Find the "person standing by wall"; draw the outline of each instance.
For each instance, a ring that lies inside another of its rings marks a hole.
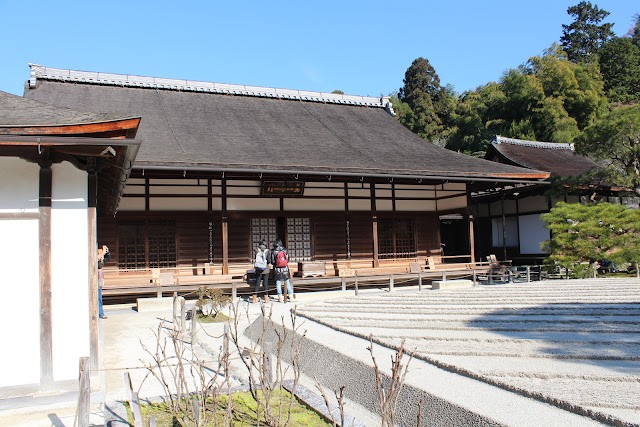
[[[265,303],[269,303],[268,289],[269,271],[270,273],[269,265],[270,251],[267,249],[265,240],[261,240],[255,254],[254,268],[256,277],[256,282],[252,298],[252,303],[257,303],[259,299],[258,294],[261,283],[262,283],[264,290],[264,299]]]
[[[296,300],[290,280],[290,272],[288,267],[289,257],[288,253],[281,240],[275,240],[271,253],[277,292],[279,302],[283,302],[282,287],[282,281],[286,282],[287,294],[290,299],[294,301]]]
[[[104,280],[104,273],[103,269],[104,263],[109,260],[110,256],[109,248],[105,244],[100,248],[98,250],[98,302],[99,316],[101,319],[105,319],[108,317],[104,314],[102,296],[102,291]]]

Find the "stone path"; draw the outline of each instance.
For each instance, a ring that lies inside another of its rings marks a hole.
[[[469,289],[401,292],[354,297],[310,304],[299,309],[299,314],[338,330],[363,337],[373,336],[379,343],[395,348],[404,340],[406,348],[413,350],[415,356],[445,369],[481,380],[605,422],[640,425],[640,279],[597,280],[539,282],[526,284],[479,286]]]

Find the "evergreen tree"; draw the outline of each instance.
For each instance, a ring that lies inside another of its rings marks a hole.
[[[632,189],[636,195],[640,196],[640,105],[620,107],[614,110],[608,115],[602,118],[585,130],[576,141],[576,149],[583,154],[594,156],[604,161],[610,172],[612,183]]]
[[[636,102],[640,101],[640,45],[634,43],[632,38],[616,38],[606,43],[600,50],[599,59],[601,72],[604,80],[605,90],[609,99],[614,102]]]
[[[562,45],[570,61],[575,62],[588,62],[594,59],[598,50],[603,44],[614,36],[612,29],[613,24],[601,22],[609,15],[608,11],[601,9],[587,1],[582,1],[578,5],[569,7],[566,12],[574,18],[574,22],[569,25],[562,25],[563,33],[561,40]]]
[[[439,77],[429,61],[423,58],[417,58],[405,72],[404,85],[399,91],[398,97],[401,102],[406,103],[410,110],[409,114],[401,114],[398,118],[403,124],[421,137],[429,141],[446,138],[447,134],[443,119],[452,111],[452,106],[455,102],[445,87],[441,86]]]
[[[560,202],[549,213],[541,215],[551,232],[551,239],[544,244],[550,252],[549,261],[574,271],[579,270],[597,261],[605,259],[620,264],[640,261],[640,211],[636,209],[631,209],[617,204],[601,203],[589,206],[577,203],[571,204]]]

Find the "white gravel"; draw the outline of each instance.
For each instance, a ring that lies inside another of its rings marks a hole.
[[[604,417],[621,424],[640,425],[640,279],[618,279],[590,280],[553,281],[524,284],[479,286],[469,289],[414,291],[362,296],[311,304],[299,309],[299,314],[342,331],[364,337],[371,334],[382,344],[395,348],[405,339],[407,348],[414,349],[417,357],[454,372],[462,373],[576,412],[593,412],[596,417]]]

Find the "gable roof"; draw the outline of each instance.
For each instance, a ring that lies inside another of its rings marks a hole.
[[[80,72],[31,65],[32,75],[25,97],[82,111],[141,116],[142,120],[137,137],[144,141],[136,160],[135,168],[168,168],[178,170],[198,169],[215,171],[270,172],[332,174],[467,180],[502,180],[545,179],[549,173],[490,162],[447,150],[426,142],[400,124],[391,114],[391,106],[385,98],[353,97],[336,95],[344,100],[361,98],[361,101],[338,102],[327,94],[252,87],[243,91],[234,91],[219,84],[134,76]]]
[[[549,171],[553,177],[573,177],[581,175],[599,167],[596,163],[587,158],[580,155],[575,152],[574,144],[568,144],[532,141],[504,137],[497,134],[485,154],[486,159],[531,169]]]

